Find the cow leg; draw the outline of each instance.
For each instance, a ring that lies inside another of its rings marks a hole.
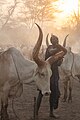
[[[42,94],[40,90],[39,92],[36,104],[36,116],[38,116],[38,112],[40,107],[43,95]]]
[[[71,80],[69,80],[69,93],[68,102],[71,101],[72,103],[72,89]]]
[[[9,115],[8,117],[7,110],[8,104],[4,105],[3,100],[1,103],[1,120],[9,120]]]
[[[66,102],[67,97],[67,93],[68,83],[68,79],[66,78],[64,82],[64,93],[63,98],[63,102]]]
[[[9,117],[7,112],[8,102],[8,91],[7,91],[3,93],[1,99],[1,120],[9,120]]]

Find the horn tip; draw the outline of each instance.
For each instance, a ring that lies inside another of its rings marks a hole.
[[[46,35],[49,36],[49,33]]]
[[[38,26],[40,26],[36,23],[34,23]]]
[[[66,35],[69,36],[69,34]]]
[[[40,26],[36,23],[35,23],[39,29],[40,29]]]
[[[35,24],[37,24],[36,22]]]

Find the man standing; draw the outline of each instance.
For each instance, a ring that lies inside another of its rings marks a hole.
[[[59,99],[60,95],[59,86],[59,75],[58,66],[60,66],[62,62],[62,60],[60,60],[56,61],[56,62],[52,64],[51,68],[52,72],[52,75],[50,79],[50,88],[51,92],[49,100],[50,106],[50,117],[56,118],[58,117],[54,115],[54,109],[57,109],[58,107]],[[49,45],[47,49],[46,48],[45,59],[46,59],[53,55],[54,55],[59,52],[62,51],[66,51],[64,47],[59,44],[59,41],[57,36],[53,35],[52,34],[50,40],[52,44],[53,45]],[[43,95],[42,94],[40,90],[39,93],[37,100],[37,104],[36,113],[38,116],[38,111],[40,106]]]

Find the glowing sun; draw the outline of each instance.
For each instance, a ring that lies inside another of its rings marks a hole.
[[[57,9],[62,11],[60,14],[61,17],[65,17],[70,16],[73,14],[74,14],[74,11],[77,15],[79,8],[79,0],[59,0],[59,1],[55,3],[55,4],[57,8]]]

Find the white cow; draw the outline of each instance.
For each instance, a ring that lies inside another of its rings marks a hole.
[[[65,55],[65,53],[66,52],[62,51],[54,56],[53,56],[49,58],[45,61],[40,59],[38,56],[40,48],[42,43],[43,35],[41,28],[36,24],[38,26],[39,32],[39,37],[37,42],[33,50],[33,59],[35,62],[28,60],[26,60],[20,52],[20,51],[15,48],[10,48],[4,52],[0,54],[0,88],[1,106],[1,120],[9,120],[9,118],[7,113],[8,101],[9,96],[20,95],[22,91],[23,83],[28,83],[34,81],[36,81],[35,82],[37,86],[42,92],[42,94],[49,93],[50,93],[50,80],[49,82],[51,75],[51,64],[55,62],[57,60],[63,58],[61,57]],[[15,90],[14,91],[14,92],[11,91]]]
[[[63,80],[64,86],[64,92],[63,101],[65,102],[67,99],[68,96],[68,102],[71,101],[72,101],[72,85],[73,81],[72,83],[73,79],[80,80],[78,79],[80,75],[80,55],[76,53],[74,53],[72,52],[70,47],[67,47],[67,53],[64,57],[63,61],[60,67],[59,66],[60,75],[60,79]],[[69,89],[69,97],[68,95],[67,91],[68,93],[68,91],[68,87]]]

